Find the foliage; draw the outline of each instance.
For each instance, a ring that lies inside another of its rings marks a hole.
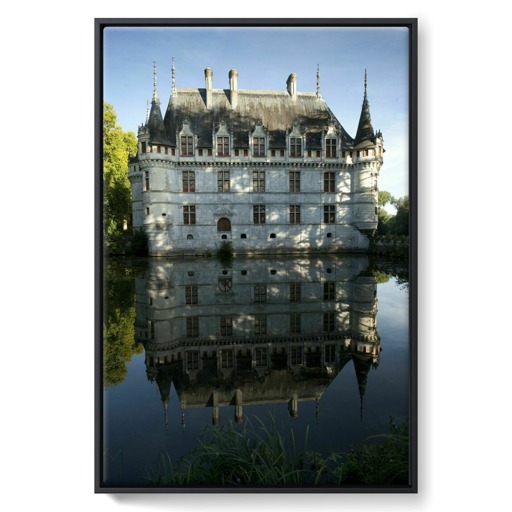
[[[138,228],[140,229],[134,230],[133,235],[130,242],[130,248],[129,252],[136,256],[148,256],[148,238],[146,233],[143,228]]]
[[[409,477],[409,440],[407,424],[399,426],[390,421],[390,433],[370,437],[363,448],[349,453],[341,469],[341,479],[345,484],[370,485],[404,485],[408,483]]]
[[[409,235],[409,200],[408,196],[396,199],[388,191],[379,191],[378,196],[378,201],[379,205],[378,210],[378,220],[377,235],[383,236],[388,235],[401,236],[405,237]],[[385,207],[388,203],[392,205],[396,208],[396,213],[393,215],[386,211]]]
[[[124,132],[117,122],[117,117],[112,105],[104,102],[103,115],[103,160],[104,208],[104,229],[107,245],[110,251],[117,252],[122,241],[123,229],[131,226],[131,189],[128,177],[128,165],[129,157],[137,155],[137,140],[134,132]]]
[[[394,427],[390,434],[373,437],[372,443],[346,455],[334,453],[327,457],[317,452],[307,450],[307,432],[302,450],[298,447],[292,429],[289,438],[280,433],[274,421],[270,430],[257,418],[257,425],[247,419],[241,431],[232,422],[219,428],[208,426],[199,439],[197,448],[190,454],[182,457],[175,466],[168,455],[162,455],[158,465],[149,477],[151,484],[158,486],[216,485],[251,486],[283,486],[314,485],[335,486],[369,484],[406,484],[408,477],[408,436],[406,431]]]
[[[389,280],[391,276],[387,273],[383,271],[377,269],[373,269],[372,273],[374,277],[375,277],[378,284],[383,284],[389,281]]]
[[[233,248],[231,242],[225,241],[223,241],[220,246],[216,252],[216,256],[221,262],[226,264],[230,262],[232,260],[233,256]]]
[[[133,274],[123,266],[113,262],[109,262],[105,269],[104,297],[105,303],[105,309],[103,321],[103,356],[104,386],[108,387],[116,385],[123,381],[127,372],[126,364],[130,361],[134,354],[141,353],[143,349],[142,345],[135,342],[135,295]]]

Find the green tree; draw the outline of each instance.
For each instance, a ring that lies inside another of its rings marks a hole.
[[[104,386],[107,387],[116,385],[123,381],[127,373],[127,365],[131,360],[134,354],[140,354],[143,350],[143,346],[137,343],[135,337],[135,322],[136,318],[135,305],[135,289],[134,276],[132,270],[125,267],[114,260],[110,260],[105,267],[104,296],[105,302],[105,310],[103,322],[103,352]]]
[[[401,236],[408,236],[409,232],[409,196],[405,196],[394,200],[393,205],[396,207],[397,211],[392,221],[392,231],[394,235]]]
[[[378,196],[378,221],[377,234],[383,236],[387,235],[400,236],[408,236],[409,226],[409,200],[408,195],[397,199],[387,191],[379,191]],[[396,214],[389,214],[384,207],[388,204],[393,205],[396,209]]]
[[[111,250],[119,241],[125,226],[131,227],[131,189],[128,177],[128,167],[129,157],[137,155],[137,140],[134,132],[125,132],[117,123],[117,117],[112,105],[104,102],[103,115],[103,169],[104,191],[104,230],[107,244]]]
[[[378,219],[377,234],[382,236],[389,234],[389,223],[393,216],[386,211],[385,206],[388,204],[392,204],[395,200],[391,193],[387,191],[378,191]]]

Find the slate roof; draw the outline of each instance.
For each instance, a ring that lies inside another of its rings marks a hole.
[[[373,146],[375,143],[375,134],[372,126],[371,119],[369,104],[366,94],[365,94],[355,139],[354,144],[356,148],[363,148],[369,146]]]
[[[285,91],[237,90],[238,97],[236,109],[231,106],[229,89],[212,90],[212,108],[206,109],[206,88],[178,88],[171,97],[163,121],[161,116],[159,104],[153,101],[148,121],[146,125],[150,135],[150,143],[177,146],[177,135],[183,127],[184,122],[188,122],[190,128],[197,137],[197,148],[212,148],[212,135],[223,121],[233,137],[233,147],[242,148],[249,148],[249,137],[259,122],[269,134],[269,148],[274,149],[286,149],[286,134],[291,132],[295,123],[306,137],[306,149],[320,149],[322,145],[322,133],[333,124],[342,139],[342,148],[353,148],[354,140],[346,131],[328,107],[326,103],[314,93],[298,93],[295,100]]]

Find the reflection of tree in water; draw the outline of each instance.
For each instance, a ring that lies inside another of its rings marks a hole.
[[[131,359],[134,354],[142,353],[143,346],[135,342],[135,292],[133,271],[122,262],[108,260],[105,264],[104,281],[104,301],[103,334],[103,358],[104,386],[107,387],[116,385],[123,381],[127,373],[126,365]]]
[[[370,270],[376,278],[378,283],[381,284],[387,282],[389,279],[394,278],[397,286],[403,291],[408,292],[409,286],[409,270],[408,261],[397,260],[397,261],[382,260],[375,258],[370,260]]]

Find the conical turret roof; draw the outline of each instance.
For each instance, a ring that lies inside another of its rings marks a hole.
[[[355,139],[355,147],[364,147],[367,145],[373,145],[375,142],[375,135],[371,120],[370,109],[367,94],[367,74],[365,69],[364,96],[360,118]]]
[[[169,145],[170,141],[166,133],[166,132],[160,108],[160,102],[157,91],[156,78],[156,65],[154,65],[154,80],[153,95],[151,104],[151,108],[147,122],[146,127],[149,133],[149,142],[153,144],[158,144]]]

